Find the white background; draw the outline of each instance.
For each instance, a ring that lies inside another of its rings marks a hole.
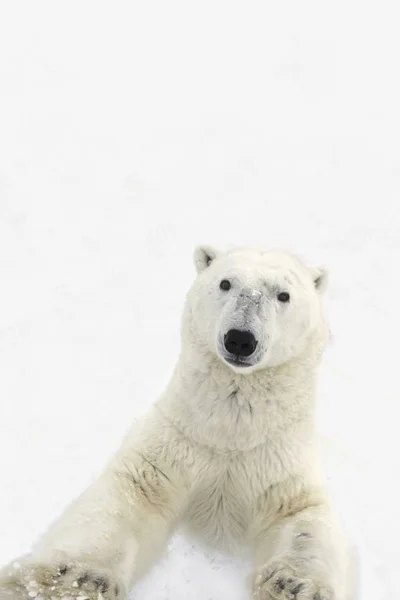
[[[0,26],[0,564],[25,551],[56,515],[100,470],[134,417],[146,409],[166,384],[178,352],[180,315],[185,293],[194,276],[191,256],[195,243],[250,244],[291,249],[313,262],[327,264],[332,272],[328,300],[333,339],[321,372],[319,419],[331,488],[362,559],[362,599],[398,598],[400,437],[398,411],[399,336],[400,160],[399,18],[395,2],[318,1],[132,1],[127,2],[14,0],[1,5]],[[171,552],[131,596],[138,600],[245,600],[246,564],[206,553],[179,538],[172,542]]]

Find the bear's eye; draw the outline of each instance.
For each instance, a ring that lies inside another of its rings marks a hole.
[[[229,280],[228,280],[225,279],[220,282],[220,289],[226,291],[230,290],[231,286],[231,284]]]
[[[285,292],[280,292],[277,297],[280,302],[285,302],[285,303],[290,301],[290,297],[289,293]]]

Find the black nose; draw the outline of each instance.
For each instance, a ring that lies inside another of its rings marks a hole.
[[[253,354],[257,346],[257,342],[254,336],[251,332],[232,329],[224,336],[224,344],[227,351],[232,354],[243,357],[247,357]]]

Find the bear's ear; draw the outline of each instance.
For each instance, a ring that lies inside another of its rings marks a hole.
[[[200,273],[208,267],[211,263],[217,256],[219,254],[217,250],[209,246],[198,246],[194,252],[194,262],[197,272]]]
[[[324,267],[318,267],[312,269],[312,275],[315,287],[318,292],[322,294],[326,291],[328,284],[329,275],[328,270]]]

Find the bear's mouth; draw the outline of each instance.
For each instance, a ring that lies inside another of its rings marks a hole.
[[[218,352],[219,356],[223,361],[226,364],[238,370],[254,369],[260,362],[260,355],[255,356],[251,356],[251,359],[246,359],[242,357],[236,355],[228,354],[224,352]]]
[[[230,364],[235,366],[244,367],[248,367],[253,366],[253,363],[244,360],[238,356],[223,356],[223,359]]]

